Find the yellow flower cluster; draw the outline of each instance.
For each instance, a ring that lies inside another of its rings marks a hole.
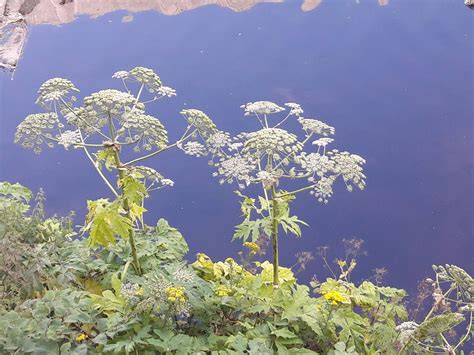
[[[84,333],[79,334],[77,337],[76,335],[75,341],[77,342],[81,342],[87,339],[88,337],[88,335]]]
[[[322,291],[322,295],[323,294],[325,299],[332,305],[337,305],[342,303],[346,303],[348,300],[343,294],[337,291],[332,291],[326,292],[328,291]]]
[[[214,291],[217,296],[220,297],[228,296],[231,292],[232,294],[232,289],[229,288],[225,286],[221,285],[222,286],[217,287],[215,291]]]
[[[253,255],[257,254],[260,250],[260,246],[257,244],[253,242],[244,242],[243,245],[244,247],[248,248],[251,255]]]
[[[176,302],[183,303],[186,301],[185,288],[181,287],[177,286],[179,287],[169,287],[165,289],[167,300],[171,302]]]
[[[139,296],[143,296],[144,294],[144,289],[143,287],[139,287],[135,292],[135,295]]]

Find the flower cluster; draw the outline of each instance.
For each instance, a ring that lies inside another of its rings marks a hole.
[[[253,114],[261,114],[265,115],[277,113],[284,111],[285,109],[274,103],[269,101],[258,101],[256,102],[252,102],[242,105],[241,108],[244,109],[244,114],[247,116]]]
[[[207,139],[209,136],[217,131],[217,127],[207,115],[203,112],[199,110],[195,109],[185,109],[179,113],[186,119],[189,126],[195,128],[201,136],[202,138]]]
[[[90,337],[85,333],[80,333],[79,335],[75,337],[75,341],[78,342],[82,342],[88,339]]]
[[[88,111],[83,107],[79,107],[77,108],[72,108],[68,109],[64,108],[62,111],[67,123],[74,126],[88,134],[94,133],[95,132],[106,124],[107,120],[106,117],[97,115],[93,112]]]
[[[134,79],[140,83],[145,85],[150,92],[156,92],[162,85],[160,77],[151,69],[142,67],[136,67],[129,71],[127,79]]]
[[[185,289],[184,287],[176,286],[172,286],[165,289],[166,295],[169,302],[185,303],[186,301]]]
[[[326,204],[329,202],[329,198],[332,197],[333,191],[333,185],[336,178],[336,175],[331,175],[333,176],[323,177],[318,181],[316,183],[314,187],[310,192],[311,195],[313,195],[317,198],[319,202],[322,202]]]
[[[33,149],[34,152],[38,154],[42,152],[42,146],[46,144],[50,148],[54,146],[51,139],[57,137],[63,125],[59,122],[58,117],[55,113],[41,113],[37,114],[32,114],[27,116],[18,126],[15,135],[14,142],[21,144],[24,148]]]
[[[126,299],[128,303],[132,304],[136,304],[140,299],[140,297],[144,295],[144,288],[137,284],[127,283],[126,283],[122,285],[121,290],[121,295]]]
[[[54,78],[48,80],[41,85],[38,91],[38,97],[36,103],[43,107],[47,108],[51,107],[52,103],[64,98],[70,93],[79,91],[72,82],[66,79],[58,78]]]
[[[173,314],[186,316],[190,314],[191,310],[191,306],[188,300],[185,292],[185,288],[169,281],[169,280],[163,277],[163,275],[155,274],[147,278],[145,285],[148,297],[147,296],[145,307],[154,312],[163,314],[163,312],[171,311]],[[184,274],[177,272],[173,281],[174,282],[178,281],[179,283],[186,282],[185,280],[192,280],[189,275],[184,276]],[[182,275],[184,279],[180,279]]]
[[[256,162],[249,157],[245,156],[236,155],[221,160],[214,165],[217,167],[217,172],[213,173],[213,176],[221,176],[219,183],[223,184],[225,182],[229,183],[238,182],[239,187],[244,187],[244,184],[248,186],[252,181],[251,175],[257,167]]]
[[[206,155],[207,153],[206,147],[202,144],[198,142],[194,141],[189,141],[184,144],[184,146],[180,144],[180,147],[183,151],[185,154],[194,156],[198,157]]]
[[[259,156],[264,154],[271,155],[274,159],[279,160],[285,157],[287,154],[299,152],[303,147],[303,146],[298,140],[297,136],[279,128],[265,128],[255,132],[243,133],[238,136],[240,138],[244,141],[243,145],[242,154],[255,154]]]
[[[300,165],[305,172],[300,174],[300,176],[309,176],[308,179],[310,182],[314,181],[315,176],[322,177],[326,175],[326,174],[335,170],[335,162],[328,157],[328,156],[317,153],[310,153],[302,152],[299,156],[295,157],[295,162]]]
[[[190,283],[195,280],[195,274],[192,272],[188,270],[184,269],[177,269],[173,274],[174,279],[180,282],[185,283]]]
[[[338,305],[342,303],[347,303],[349,302],[348,298],[338,291],[333,290],[331,291],[323,291],[321,292],[326,300],[327,301],[332,305]]]
[[[171,97],[176,96],[176,90],[172,89],[171,87],[165,86],[161,86],[157,91],[159,95],[163,96],[161,97],[166,97],[170,98]]]
[[[122,128],[116,132],[120,135],[127,133],[128,135],[125,139],[126,143],[137,142],[134,151],[139,152],[141,148],[148,151],[155,147],[159,149],[164,148],[168,142],[167,132],[163,124],[155,117],[145,114],[141,111],[137,110],[131,110],[122,116],[124,121]]]
[[[335,140],[326,136],[335,134],[335,129],[321,121],[303,117],[304,112],[300,105],[295,103],[285,103],[290,110],[286,116],[278,123],[273,126],[269,126],[266,116],[262,117],[257,115],[282,112],[286,109],[269,101],[257,101],[240,106],[245,110],[245,115],[256,114],[263,128],[253,132],[243,132],[232,138],[227,133],[218,131],[205,140],[207,150],[221,159],[216,163],[212,158],[210,163],[218,169],[213,175],[220,176],[219,182],[238,183],[240,189],[253,183],[261,183],[264,188],[268,189],[279,184],[279,180],[283,177],[292,179],[305,178],[312,184],[310,193],[316,196],[318,201],[326,203],[333,193],[333,184],[338,176],[342,176],[348,190],[352,191],[354,186],[364,190],[365,184],[365,177],[362,166],[366,163],[364,159],[357,155],[335,150],[326,153],[326,147]],[[278,127],[291,116],[296,116],[306,134],[306,139],[300,141],[296,135]],[[317,147],[316,152],[307,152],[303,151],[305,143],[314,135],[321,136],[311,143]]]
[[[66,150],[71,146],[75,146],[81,143],[82,141],[81,135],[79,131],[77,130],[74,131],[68,130],[64,132],[63,132],[59,135],[58,142],[59,145],[63,145]]]
[[[113,74],[112,77],[113,78],[117,79],[121,79],[123,80],[128,78],[129,77],[129,73],[126,71],[121,70],[123,71],[118,71]]]
[[[223,285],[219,285],[214,291],[215,295],[219,297],[223,297],[228,296],[234,291],[232,289],[227,287]]]
[[[322,137],[312,142],[312,144],[318,146],[318,152],[321,147],[325,148],[326,146],[334,141],[334,139],[326,137]]]
[[[260,250],[260,246],[257,243],[253,242],[245,242],[244,241],[243,246],[249,249],[249,253],[252,255],[253,255],[257,254]]]
[[[474,301],[474,280],[466,271],[459,267],[455,265],[447,264],[443,266],[433,266],[434,271],[437,273],[439,279],[442,281],[455,283],[458,288],[460,296],[467,301],[472,302]]]
[[[296,103],[285,103],[285,106],[289,107],[290,109],[289,115],[301,116],[304,112],[300,105]]]
[[[95,114],[99,116],[106,116],[110,115],[113,117],[123,113],[125,109],[125,107],[134,105],[136,100],[134,96],[128,93],[117,90],[111,89],[106,89],[92,94],[84,98],[84,108],[91,114]]]
[[[150,93],[155,93],[161,97],[169,97],[176,96],[176,92],[173,88],[166,86],[162,85],[161,79],[152,69],[141,67],[136,67],[128,71],[119,71],[113,74],[112,78],[120,79],[125,83],[126,81],[133,82],[137,82],[144,85]]]
[[[342,175],[343,179],[346,184],[348,191],[352,191],[352,184],[353,184],[362,190],[365,188],[366,184],[365,180],[366,176],[364,175],[362,166],[366,163],[365,159],[364,159],[358,155],[347,152],[346,151],[340,152],[337,150],[333,150],[327,153],[335,163],[335,173]]]
[[[206,143],[208,151],[215,156],[221,156],[225,155],[224,150],[227,146],[228,148],[232,141],[229,133],[221,131],[216,131],[207,138]]]
[[[314,119],[300,117],[298,120],[302,126],[303,130],[305,130],[308,135],[314,133],[312,134],[317,134],[325,136],[330,135],[334,135],[335,133],[335,128],[326,124],[324,122]]]

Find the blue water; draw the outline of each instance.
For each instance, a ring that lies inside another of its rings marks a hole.
[[[109,77],[116,71],[140,65],[154,69],[166,84],[178,90],[178,96],[150,106],[149,110],[166,124],[171,136],[178,138],[186,125],[178,111],[184,107],[195,107],[207,112],[221,129],[235,133],[253,128],[250,120],[244,119],[239,105],[250,101],[270,100],[280,103],[291,101],[300,103],[308,115],[320,118],[336,128],[336,147],[349,150],[366,158],[367,190],[349,193],[339,184],[329,205],[320,205],[310,195],[299,197],[293,211],[312,226],[303,229],[303,238],[281,237],[282,265],[293,265],[297,251],[314,250],[319,245],[330,245],[334,251],[342,252],[341,239],[355,237],[365,239],[368,255],[360,260],[358,277],[369,277],[373,268],[384,266],[390,271],[386,282],[413,290],[418,279],[429,275],[432,263],[454,263],[473,272],[474,229],[473,158],[473,12],[464,6],[461,0],[393,0],[386,6],[378,6],[377,1],[325,1],[312,12],[301,12],[299,0],[279,4],[261,4],[246,12],[236,13],[224,8],[210,6],[170,17],[154,12],[135,14],[132,23],[121,23],[124,12],[116,12],[94,19],[82,17],[72,23],[58,27],[46,25],[33,27],[13,82],[5,73],[1,78],[0,163],[0,180],[18,181],[34,190],[44,187],[48,197],[48,212],[62,214],[75,209],[81,223],[85,212],[85,200],[102,197],[109,193],[80,151],[48,150],[38,156],[13,144],[14,128],[28,114],[40,110],[34,105],[37,87],[49,77],[64,77],[72,80],[84,95],[118,84]],[[205,159],[198,159],[173,151],[147,163],[176,182],[175,188],[159,191],[148,200],[147,224],[153,224],[158,217],[164,217],[183,232],[191,247],[190,260],[198,250],[220,259],[237,254],[240,242],[230,243],[234,225],[240,222],[238,201],[229,185],[219,185]],[[304,282],[314,273],[324,277],[323,269],[314,262],[300,277]]]

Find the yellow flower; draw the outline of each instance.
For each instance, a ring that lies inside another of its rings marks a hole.
[[[347,303],[348,301],[347,297],[346,297],[341,293],[337,291],[332,291],[326,292],[328,291],[322,291],[321,293],[323,294],[325,299],[332,305],[337,305],[343,303]]]
[[[243,246],[249,249],[249,253],[252,255],[257,254],[260,250],[260,246],[257,244],[253,242],[245,242],[244,241]]]
[[[346,266],[346,261],[345,261],[338,259],[337,258],[337,263],[341,269],[342,268],[345,266]]]
[[[143,287],[140,287],[136,290],[135,295],[139,296],[143,296],[144,292],[144,291]]]
[[[222,286],[217,287],[215,291],[214,291],[217,296],[220,297],[228,296],[232,291],[233,290],[225,286],[221,285]]]
[[[84,333],[79,334],[77,337],[76,335],[75,341],[77,342],[81,342],[87,339],[88,337],[88,335]]]
[[[168,301],[172,302],[176,302],[183,303],[186,301],[185,288],[183,287],[169,287],[165,290]]]

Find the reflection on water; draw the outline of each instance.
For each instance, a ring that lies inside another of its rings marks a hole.
[[[0,0],[0,68],[14,70],[22,53],[27,37],[27,25],[50,24],[57,25],[72,22],[79,16],[84,15],[96,17],[118,10],[123,10],[131,12],[139,12],[152,10],[167,15],[175,15],[204,6],[215,5],[225,7],[237,12],[247,10],[260,3],[280,3],[286,0],[160,0],[156,1],[142,0],[83,0],[79,1],[69,0]],[[323,0],[303,0],[301,11],[311,11],[320,5]],[[133,15],[125,15],[121,21],[125,23],[133,21]],[[389,0],[377,0],[380,6],[388,4]],[[358,3],[360,0],[349,0]]]

